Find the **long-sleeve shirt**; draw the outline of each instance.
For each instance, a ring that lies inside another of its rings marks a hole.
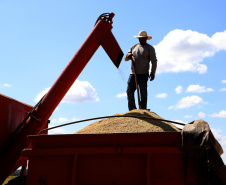
[[[134,45],[130,48],[126,56],[125,57],[125,61],[127,61],[130,59],[128,58],[127,57],[129,53],[131,53],[133,54],[133,58],[135,66],[135,70],[137,74],[149,74],[150,62],[150,60],[152,64],[151,73],[154,74],[155,74],[157,66],[157,60],[155,51],[154,47],[147,43],[145,45],[141,45],[139,42],[138,44]],[[132,65],[131,68],[131,74],[134,74],[132,69]]]

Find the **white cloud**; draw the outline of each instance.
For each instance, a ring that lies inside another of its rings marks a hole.
[[[59,128],[55,128],[51,130],[48,130],[48,134],[50,135],[59,134],[69,134],[67,133],[69,132],[64,129],[60,127]],[[54,127],[53,125],[49,125],[49,128]]]
[[[11,85],[9,84],[5,84],[1,85],[0,83],[0,89],[1,87],[1,86],[6,87],[11,87]]]
[[[225,147],[226,145],[226,136],[222,135],[222,131],[221,129],[217,129],[211,128],[211,130],[215,138],[220,144],[223,149],[224,152],[221,156],[221,157],[224,162],[225,164],[226,162],[226,151],[225,153],[226,149]]]
[[[171,123],[177,127],[177,128],[182,129],[183,129],[184,126],[182,125],[177,124],[173,123]],[[176,122],[185,124],[186,123],[181,120],[172,120]]]
[[[71,87],[65,96],[62,101],[64,103],[80,103],[91,102],[95,102],[99,101],[99,98],[97,96],[97,95],[96,91],[88,81],[82,81],[76,80],[74,84]],[[35,101],[37,102],[47,93],[50,88],[46,88],[46,89],[42,91],[36,96]]]
[[[226,148],[223,148],[224,153],[221,155],[221,157],[224,162],[225,165],[226,163],[226,152],[225,154]]]
[[[9,84],[3,84],[4,87],[11,87],[11,85]]]
[[[76,80],[75,82],[69,90],[65,97],[63,98],[62,102],[71,103],[80,103],[91,102],[95,102],[99,101],[99,97],[98,99],[96,91],[88,81],[82,81]]]
[[[184,118],[192,118],[194,116],[190,115],[185,115]]]
[[[51,123],[55,123],[53,124],[66,122],[68,121],[68,118],[58,117],[60,118],[51,120]]]
[[[73,122],[81,120],[82,119],[74,118],[76,117],[72,118],[72,120]]]
[[[218,32],[213,35],[211,39],[212,39],[212,43],[213,43],[217,51],[224,50],[226,50],[226,31],[222,32]]]
[[[171,106],[167,109],[174,109],[172,108],[179,109],[187,108],[199,105],[206,104],[206,102],[204,102],[202,98],[198,96],[189,96],[182,98],[176,105],[172,106]]]
[[[185,122],[181,120],[172,120],[175,122],[181,123],[185,124]]]
[[[174,106],[169,106],[168,109],[170,109],[170,110],[174,108]]]
[[[201,93],[214,91],[214,90],[210,88],[206,88],[205,86],[201,86],[197,84],[198,85],[189,85],[189,86],[186,91],[186,92],[190,92]]]
[[[123,98],[127,96],[127,95],[126,91],[125,93],[121,93],[117,95],[116,94],[116,98]]]
[[[226,83],[226,80],[222,80],[222,83]]]
[[[168,95],[165,93],[160,93],[162,94],[157,94],[156,97],[159,98],[167,98]]]
[[[218,141],[221,145],[226,145],[226,136],[225,136],[221,134],[222,132],[222,130],[221,129],[217,129],[211,128],[211,130],[214,136]]]
[[[226,111],[224,110],[223,110],[218,113],[214,113],[208,116],[212,117],[215,117],[226,118]]]
[[[213,56],[216,52],[222,50],[226,50],[226,31],[222,32],[215,33],[211,38],[205,34],[194,31],[188,30],[186,31],[177,29],[168,33],[160,43],[155,47],[158,60],[158,68],[157,73],[176,72],[183,72],[188,71],[192,72],[205,73],[207,70],[207,66],[201,63],[204,59],[204,58]]]
[[[218,91],[226,91],[226,88],[222,88]]]
[[[198,115],[200,118],[205,118],[206,116],[206,114],[202,112],[199,112]]]
[[[178,86],[175,88],[175,92],[178,94],[181,94],[183,89],[183,87],[182,86]]]
[[[36,102],[39,102],[44,95],[48,92],[50,88],[46,88],[38,94],[35,99]]]

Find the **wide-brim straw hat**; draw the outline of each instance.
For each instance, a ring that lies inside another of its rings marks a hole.
[[[152,39],[152,36],[147,36],[147,32],[142,30],[142,31],[139,32],[138,36],[133,36],[137,38],[138,38],[138,39],[143,37],[147,37],[147,41],[148,40]]]

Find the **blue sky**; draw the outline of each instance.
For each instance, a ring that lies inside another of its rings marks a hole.
[[[148,107],[165,119],[179,121],[186,123],[199,119],[203,119],[208,122],[216,138],[226,150],[226,128],[225,124],[226,118],[226,75],[225,71],[226,47],[226,17],[225,10],[226,2],[222,0],[216,1],[191,0],[187,1],[172,0],[146,1],[141,2],[135,1],[81,1],[27,1],[0,1],[0,24],[1,28],[0,35],[0,93],[31,105],[35,105],[40,96],[50,88],[93,28],[95,22],[100,14],[108,12],[115,12],[112,31],[124,53],[128,51],[130,47],[139,41],[133,36],[138,34],[140,30],[146,30],[148,34],[154,38],[147,42],[155,47],[158,60],[156,79],[148,84]],[[115,67],[103,49],[100,47],[76,81],[64,99],[59,105],[51,117],[51,127],[76,120],[128,112],[127,101],[125,94],[128,76],[130,72],[130,62],[122,61],[119,70]],[[69,126],[51,131],[51,133],[73,133],[90,123],[82,123],[78,125]],[[226,161],[225,153],[222,158]]]

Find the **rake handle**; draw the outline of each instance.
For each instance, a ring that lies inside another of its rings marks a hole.
[[[135,76],[135,80],[137,92],[138,100],[139,109],[141,109],[140,102],[140,96],[139,92],[138,85],[137,77],[135,67],[135,63],[133,59],[134,58],[131,58],[132,64],[132,68]]]

